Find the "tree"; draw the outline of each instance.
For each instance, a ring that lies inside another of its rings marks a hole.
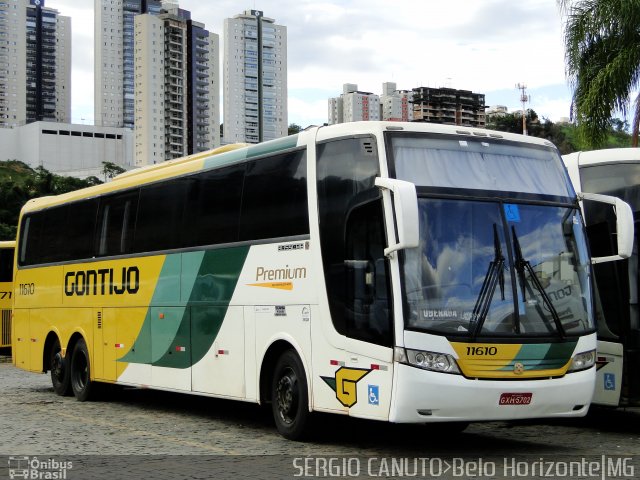
[[[571,124],[557,124],[546,118],[540,121],[535,111],[528,109],[527,114],[527,123],[528,135],[545,139],[557,146],[561,154],[566,154],[581,150],[589,149],[589,146],[584,144],[576,132],[577,128]],[[606,148],[612,148],[627,147],[631,145],[631,138],[627,131],[628,124],[622,120],[615,118],[610,121],[606,131],[605,140],[602,146]],[[509,113],[501,116],[492,115],[488,118],[486,126],[489,129],[513,133],[522,133],[522,118],[520,113]]]
[[[127,170],[111,162],[102,162],[103,168],[102,172],[105,177],[105,182],[108,178],[112,178],[119,174],[123,173]]]
[[[10,161],[0,161],[0,240],[8,240],[15,239],[19,214],[23,205],[30,199],[47,195],[57,195],[101,183],[95,176],[84,180],[73,177],[61,176],[50,172],[42,167],[32,168],[21,162],[12,160]]]
[[[503,115],[491,115],[487,121],[487,128],[500,131],[521,134],[523,133],[522,122],[522,117],[521,113],[507,113]],[[539,136],[535,134],[539,125],[539,119],[537,113],[531,109],[526,109],[526,118],[527,128],[530,135]]]
[[[288,135],[296,134],[302,131],[302,127],[299,125],[295,123],[291,123],[288,127]]]
[[[573,91],[573,114],[585,143],[593,148],[601,147],[607,139],[612,114],[619,110],[625,117],[630,106],[630,93],[638,89],[640,77],[640,36],[637,29],[640,24],[640,2],[627,0],[557,0],[565,20],[564,32],[566,72]],[[632,123],[633,133],[633,146],[637,146],[640,121],[640,95],[634,100],[635,112]]]

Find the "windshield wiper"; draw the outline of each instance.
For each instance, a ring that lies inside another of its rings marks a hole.
[[[512,227],[512,236],[516,259],[515,260],[515,268],[517,272],[522,292],[522,301],[526,304],[526,291],[525,286],[527,285],[525,271],[528,274],[531,281],[540,294],[544,302],[547,306],[550,312],[558,332],[562,339],[566,336],[565,331],[558,314],[550,298],[542,285],[529,261],[524,259],[514,225]],[[537,307],[539,314],[546,323],[547,316]]]
[[[487,272],[485,276],[472,313],[472,318],[470,328],[472,331],[472,338],[475,338],[481,329],[486,319],[497,284],[499,284],[501,293],[501,299],[505,300],[504,291],[504,267],[505,259],[502,253],[501,247],[497,231],[497,226],[494,222],[493,226],[494,244],[494,258],[489,264]],[[475,322],[475,328],[471,327]]]

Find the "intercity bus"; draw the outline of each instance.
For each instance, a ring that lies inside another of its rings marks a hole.
[[[545,140],[477,129],[417,123],[357,122],[331,126],[311,127],[299,134],[251,146],[201,154],[115,178],[112,182],[63,195],[32,200],[21,211],[17,247],[14,313],[15,365],[34,372],[50,371],[54,390],[62,395],[72,392],[80,402],[89,399],[105,383],[199,394],[271,405],[278,432],[294,440],[308,432],[310,412],[319,411],[393,422],[422,423],[581,416],[587,412],[594,390],[596,337],[593,310],[590,260],[578,201],[557,149]],[[618,201],[619,256],[630,255],[631,213]]]
[[[635,221],[635,231],[632,254],[627,260],[594,265],[596,290],[596,308],[598,333],[597,362],[597,380],[593,403],[608,406],[623,406],[640,405],[640,331],[638,249],[638,231],[640,219],[640,148],[622,148],[572,153],[563,157],[575,187],[591,193],[613,195],[622,199],[631,205]],[[609,255],[616,248],[615,219],[611,211],[596,203],[584,202],[583,206],[588,239],[592,255]]]
[[[14,256],[15,241],[0,241],[0,313],[1,317],[0,336],[0,348],[6,348],[11,347],[11,321],[12,307],[13,285],[13,278]]]

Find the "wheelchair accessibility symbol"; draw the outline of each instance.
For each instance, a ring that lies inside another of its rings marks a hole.
[[[615,390],[615,375],[611,373],[605,373],[604,376],[604,389],[607,390],[611,391]]]
[[[375,385],[368,385],[368,403],[371,405],[379,405],[379,386]]]

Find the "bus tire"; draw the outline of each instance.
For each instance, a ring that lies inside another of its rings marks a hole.
[[[308,431],[308,426],[310,414],[308,407],[308,391],[305,371],[299,356],[292,350],[285,350],[276,363],[273,374],[271,389],[271,396],[272,412],[278,432],[287,439],[294,440],[301,440]]]
[[[50,360],[49,365],[52,384],[55,393],[61,396],[70,396],[72,392],[70,379],[69,356],[63,357],[60,341],[57,337],[51,347],[50,354]]]
[[[90,399],[95,386],[91,380],[90,359],[88,349],[84,339],[80,338],[75,345],[71,356],[70,381],[73,393],[78,401],[86,401]]]

